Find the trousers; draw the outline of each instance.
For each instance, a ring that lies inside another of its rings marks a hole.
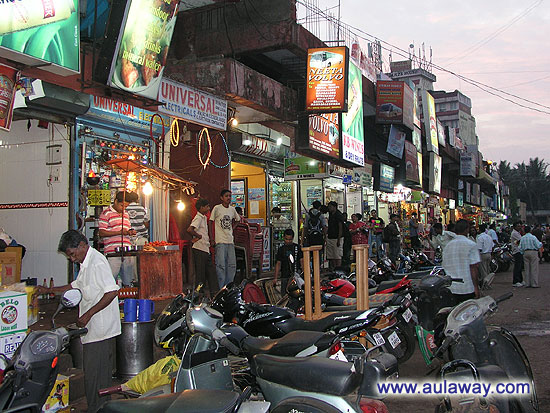
[[[235,248],[234,244],[227,244],[217,243],[215,246],[215,254],[216,272],[218,280],[218,285],[220,289],[234,280],[236,269],[236,261]]]
[[[111,386],[113,361],[115,344],[115,337],[109,339],[91,343],[83,344],[83,358],[84,380],[85,391],[88,407],[88,412],[93,413],[97,412],[105,402],[109,400],[110,396],[99,397],[98,390]]]
[[[513,284],[520,283],[523,281],[522,271],[523,269],[523,256],[521,252],[517,252],[517,253],[513,255],[514,257],[513,279]]]
[[[194,263],[195,277],[195,283],[198,284],[200,283],[207,284],[208,288],[211,298],[218,290],[218,280],[212,262],[210,254],[204,251],[192,247],[192,254]]]
[[[525,268],[524,278],[525,282],[525,286],[532,287],[539,287],[539,262],[538,251],[534,250],[526,250],[523,255],[523,259]]]

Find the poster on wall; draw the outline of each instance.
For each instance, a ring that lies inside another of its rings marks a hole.
[[[243,179],[236,180],[231,180],[231,197],[232,195],[231,204],[235,207],[240,207],[243,209],[243,213],[246,217],[246,181]]]
[[[14,68],[4,65],[0,65],[0,129],[7,131],[9,131],[11,126],[13,111],[13,105],[16,85],[19,77],[19,72]]]
[[[429,192],[440,194],[441,192],[442,158],[438,155],[432,152],[429,155],[429,160],[430,164],[429,165],[430,169],[429,182]]]
[[[413,130],[414,108],[414,92],[408,84],[402,81],[377,81],[376,112],[376,122],[386,124],[401,124]]]
[[[360,71],[356,65],[350,62],[349,65],[349,89],[348,93],[349,99],[349,108],[347,112],[342,114],[342,159],[357,165],[364,166],[364,136],[363,113],[362,76]]]
[[[263,188],[249,188],[248,191],[248,197],[249,201],[265,201],[266,199],[265,192],[265,188],[261,187]]]
[[[439,140],[437,131],[437,127],[435,106],[435,102],[433,97],[428,91],[424,90],[422,91],[423,95],[423,107],[424,123],[426,134],[427,146],[427,150],[439,154],[438,146]]]
[[[411,142],[407,141],[405,143],[405,158],[406,180],[418,183],[420,182],[418,167],[418,161],[417,152],[415,146]]]
[[[120,28],[117,44],[111,65],[107,84],[114,87],[148,98],[156,100],[170,45],[175,25],[179,0],[127,0],[125,17]]]
[[[339,113],[325,113],[327,114],[311,115],[309,117],[309,136],[309,148],[314,151],[339,160],[340,152],[340,136]]]
[[[342,112],[348,110],[347,82],[348,72],[348,51],[347,47],[329,47],[325,48],[318,48],[308,49],[307,70],[306,107],[306,111],[319,113],[326,112]]]
[[[402,131],[393,125],[391,125],[390,131],[388,139],[387,149],[386,152],[402,160],[404,148],[406,135],[404,131]]]
[[[0,19],[0,46],[2,57],[31,66],[42,64],[41,69],[65,76],[79,72],[80,54],[80,17],[78,0],[17,0],[17,1],[2,1],[2,13],[4,17]]]

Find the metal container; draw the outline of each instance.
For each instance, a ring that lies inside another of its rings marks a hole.
[[[122,331],[120,335],[116,337],[116,363],[117,367],[116,372],[117,377],[128,380],[133,377],[146,368],[153,364],[154,320],[146,322],[121,322]]]

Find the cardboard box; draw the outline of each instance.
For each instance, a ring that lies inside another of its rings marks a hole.
[[[56,381],[48,398],[42,408],[42,412],[56,412],[67,408],[69,404],[69,377],[64,375],[58,374]]]
[[[26,336],[26,331],[22,331],[24,332],[19,332],[12,334],[0,336],[0,352],[7,356],[7,357],[11,359],[15,351],[19,346]]]
[[[14,334],[13,333],[26,330],[28,326],[27,315],[27,294],[18,292],[8,291],[0,292],[0,335]]]
[[[16,253],[16,264],[15,275],[15,279],[14,283],[20,282],[21,278],[21,272],[22,256],[23,248],[19,246],[13,246],[11,247],[7,247],[4,251],[11,253]]]
[[[17,278],[17,258],[18,254],[15,252],[2,252],[0,255],[0,285],[8,285],[16,283]]]

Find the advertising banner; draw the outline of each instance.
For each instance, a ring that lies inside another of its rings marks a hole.
[[[329,176],[327,172],[326,163],[318,161],[305,157],[298,157],[294,158],[285,158],[285,167],[284,174],[285,180],[311,179],[324,178]]]
[[[395,169],[388,165],[384,164],[380,164],[378,168],[377,173],[375,176],[375,185],[374,189],[380,191],[393,193],[394,189]]]
[[[353,171],[354,176],[353,177],[353,183],[369,188],[372,187],[372,165],[366,163],[364,168],[354,168]]]
[[[421,131],[419,128],[415,127],[412,132],[412,141],[416,148],[417,152],[422,152],[421,137]]]
[[[465,202],[470,203],[472,202],[471,195],[471,184],[470,182],[466,182],[465,185],[466,191]]]
[[[158,101],[165,104],[159,107],[159,112],[200,125],[211,128],[221,130],[226,130],[227,122],[227,101],[211,94],[202,91],[168,79],[162,79],[158,94]]]
[[[125,18],[121,26],[113,59],[110,70],[108,85],[148,98],[156,100],[175,25],[179,0],[127,0]]]
[[[450,127],[448,128],[449,134],[449,145],[452,147],[456,147],[456,139],[457,137],[456,132],[456,128]]]
[[[438,120],[437,121],[437,125],[438,139],[439,145],[444,146],[446,146],[445,137],[445,129],[442,123]]]
[[[413,105],[413,121],[414,125],[418,128],[422,127],[420,116],[420,112],[419,97],[417,89],[413,90],[414,95],[413,100],[414,98]]]
[[[472,203],[476,205],[480,205],[481,203],[481,197],[480,186],[481,185],[473,183],[475,184],[472,184],[471,199],[471,203]]]
[[[52,65],[44,65],[41,69],[53,72],[62,75],[72,75],[80,70],[80,17],[78,0],[14,0],[10,1],[2,1],[2,13],[0,17],[0,46],[2,56],[28,65],[32,65],[46,62]]]
[[[340,138],[339,113],[326,113],[328,114],[312,115],[309,116],[309,148],[315,151],[339,160],[340,150]]]
[[[10,130],[13,112],[13,103],[15,94],[15,90],[19,75],[19,72],[14,68],[4,65],[0,65],[0,129],[8,131]]]
[[[355,64],[359,67],[363,75],[373,83],[377,83],[377,69],[373,58],[369,56],[368,52],[369,48],[369,45],[367,41],[359,38],[354,41],[352,45],[350,55]]]
[[[418,158],[416,148],[411,142],[407,141],[405,143],[405,159],[406,179],[413,182],[418,183],[420,182],[420,178],[418,168]]]
[[[427,144],[427,150],[439,154],[438,147],[438,138],[436,118],[435,104],[433,96],[427,91],[423,89],[423,108],[424,122],[426,134]]]
[[[330,47],[326,48],[320,48],[308,49],[307,72],[306,107],[306,111],[319,113],[324,112],[343,112],[348,110],[347,82],[348,70],[348,51],[347,47]]]
[[[462,153],[460,156],[460,176],[467,176],[476,177],[476,167],[475,163],[474,154],[470,153]]]
[[[442,158],[438,155],[432,152],[429,155],[430,168],[429,183],[429,192],[440,194],[441,192]]]
[[[401,124],[413,130],[414,108],[414,93],[408,84],[402,81],[377,81],[377,88],[376,113],[376,122],[386,124],[390,123]]]
[[[342,159],[353,163],[362,166],[364,165],[364,136],[363,113],[362,80],[362,76],[358,67],[350,62],[349,65],[349,83],[348,90],[349,102],[348,111],[342,114]]]
[[[419,182],[422,187],[423,185],[423,158],[422,153],[418,152],[417,153],[418,164]]]
[[[388,153],[402,160],[404,147],[405,143],[406,133],[400,130],[392,124],[390,130],[388,139],[387,150]]]

